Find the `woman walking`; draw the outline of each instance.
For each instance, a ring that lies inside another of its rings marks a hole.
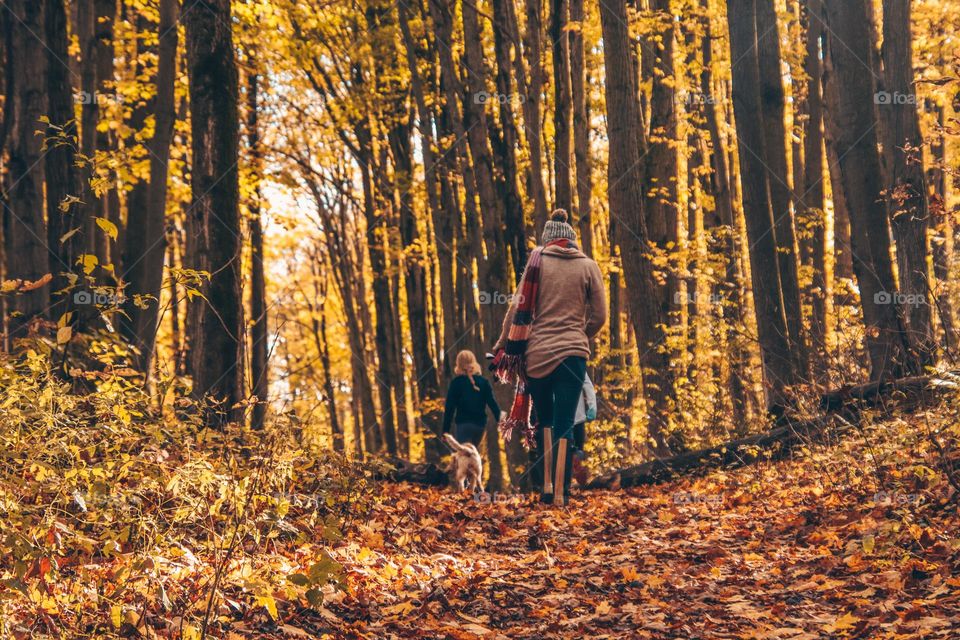
[[[546,224],[541,238],[542,246],[531,252],[519,289],[504,320],[502,332],[494,350],[493,368],[502,381],[517,380],[517,395],[509,416],[500,424],[506,438],[518,427],[529,437],[530,398],[536,411],[537,428],[542,430],[544,470],[543,502],[565,505],[569,490],[572,466],[570,460],[575,414],[584,384],[590,339],[600,331],[607,318],[604,284],[598,265],[579,250],[574,229],[568,224],[566,211],[557,209]]]
[[[470,443],[478,447],[485,431],[486,419],[485,409],[489,407],[495,419],[500,418],[500,409],[493,394],[492,387],[488,381],[480,375],[481,369],[474,354],[468,350],[463,350],[457,354],[454,372],[456,375],[449,385],[444,408],[443,433],[450,433],[451,426],[455,425],[454,436],[459,443]]]

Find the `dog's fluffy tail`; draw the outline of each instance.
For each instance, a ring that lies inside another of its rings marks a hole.
[[[443,436],[444,441],[455,451],[469,453],[469,450],[462,444],[458,442],[452,434],[448,433],[444,433]]]

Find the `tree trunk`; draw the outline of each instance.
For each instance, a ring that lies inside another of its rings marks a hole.
[[[946,138],[944,133],[945,119],[945,107],[935,105],[937,123],[930,146],[932,159],[927,181],[930,192],[930,206],[931,220],[935,236],[932,239],[933,266],[937,284],[935,290],[939,293],[934,298],[944,336],[944,341],[948,349],[953,350],[957,345],[956,322],[950,288],[948,284],[954,246],[953,222],[945,207],[947,201]]]
[[[511,74],[511,33],[516,32],[515,19],[512,12],[512,0],[494,0],[494,36],[497,67],[496,84],[500,98],[497,102],[499,109],[499,117],[503,134],[496,152],[502,176],[499,183],[500,197],[504,204],[504,236],[510,252],[514,275],[513,282],[519,282],[527,259],[524,211],[518,187],[518,166],[516,153],[520,143],[512,106],[517,102]],[[520,59],[520,53],[517,49],[515,58]]]
[[[727,17],[730,33],[730,56],[738,62],[732,66],[732,98],[737,130],[742,196],[748,239],[754,302],[768,407],[780,406],[786,402],[786,387],[798,382],[795,356],[790,343],[780,279],[778,250],[775,227],[768,190],[764,131],[757,125],[763,122],[754,0],[729,0]]]
[[[118,95],[114,86],[115,79],[114,58],[114,25],[117,15],[117,0],[94,0],[94,17],[96,81],[96,92],[93,98],[99,103],[98,116],[100,120],[112,117],[111,108]],[[108,180],[109,184],[106,192],[97,201],[97,215],[114,224],[119,231],[122,227],[120,216],[120,205],[116,172],[112,168],[99,167],[98,172]],[[111,238],[96,226],[91,226],[92,233],[89,251],[97,255],[101,265],[113,264],[117,273],[122,273],[120,257],[111,245]],[[115,133],[108,129],[103,131],[98,127],[96,133],[96,149],[112,156],[116,154],[117,144]]]
[[[936,350],[929,293],[930,279],[928,260],[930,254],[927,233],[929,225],[927,194],[923,164],[923,140],[919,125],[916,90],[914,82],[910,0],[883,0],[883,69],[888,101],[880,100],[884,94],[877,94],[878,108],[884,121],[885,146],[890,162],[887,166],[889,210],[896,249],[898,280],[901,293],[905,296],[903,309],[909,343],[919,364],[925,367],[933,362]]]
[[[554,203],[556,208],[562,208],[568,211],[572,210],[571,163],[572,102],[570,81],[569,38],[567,11],[567,0],[550,0],[551,13],[549,34],[552,42],[552,54],[554,86],[554,172],[555,184]]]
[[[570,20],[572,27],[569,33],[571,87],[573,106],[574,154],[575,158],[577,204],[575,217],[579,227],[581,248],[586,255],[593,257],[594,245],[592,222],[592,175],[589,109],[587,100],[584,31],[584,0],[569,0]]]
[[[524,85],[523,79],[518,76],[518,84],[526,88],[524,107],[524,126],[530,158],[530,166],[528,190],[534,202],[534,234],[538,237],[546,222],[548,215],[546,199],[546,192],[543,180],[542,147],[541,98],[543,88],[542,45],[542,0],[525,0],[526,22],[526,29],[524,33],[524,50],[529,77],[529,84]]]
[[[207,0],[196,4],[182,16],[186,31],[189,72],[192,137],[192,181],[193,204],[188,214],[188,268],[209,272],[210,278],[201,289],[206,299],[195,298],[191,304],[188,331],[190,342],[190,372],[193,378],[193,394],[197,399],[209,398],[222,403],[207,414],[214,427],[239,418],[236,406],[243,397],[243,364],[242,349],[244,330],[241,291],[241,241],[240,236],[238,158],[238,77],[234,54],[229,0]]]
[[[9,0],[4,7],[10,14],[7,18],[7,67],[13,71],[7,76],[10,83],[6,88],[5,126],[9,133],[4,191],[8,204],[4,209],[4,227],[5,279],[35,282],[51,271],[46,245],[43,193],[44,186],[43,139],[35,133],[42,125],[40,119],[46,112],[44,97],[46,93],[46,57],[36,50],[36,34],[45,33],[43,4],[34,0]],[[30,324],[46,312],[50,293],[49,285],[45,284],[34,289],[7,296],[7,339],[25,337]]]
[[[154,136],[144,143],[148,151],[150,166],[149,182],[146,187],[142,206],[130,206],[128,210],[128,228],[136,231],[127,235],[124,262],[128,283],[124,310],[129,319],[123,318],[120,326],[124,336],[140,349],[139,368],[146,376],[151,375],[159,313],[166,235],[165,215],[167,199],[168,165],[176,115],[175,86],[177,63],[179,5],[178,0],[160,0],[159,41],[157,56],[156,95],[148,111],[155,114]],[[145,308],[134,303],[137,295],[143,296]]]
[[[648,429],[653,453],[658,456],[668,455],[670,451],[666,441],[671,390],[668,386],[666,374],[670,364],[663,350],[665,320],[659,306],[647,303],[658,298],[650,255],[645,213],[640,147],[640,107],[634,66],[630,56],[624,54],[630,49],[627,9],[624,0],[600,1],[600,13],[603,35],[606,76],[605,88],[607,107],[609,150],[608,177],[608,194],[611,216],[618,219],[618,240],[622,250],[624,275],[632,295],[628,297],[632,320],[637,336],[637,347],[645,394],[648,401]]]
[[[726,339],[730,355],[729,372],[727,382],[730,391],[734,425],[746,425],[747,405],[746,376],[744,372],[744,366],[750,355],[742,348],[741,329],[747,322],[744,304],[746,298],[743,294],[745,285],[741,259],[742,253],[740,227],[734,207],[730,179],[730,172],[721,131],[722,115],[717,105],[722,100],[713,88],[713,73],[712,26],[708,18],[702,44],[702,70],[700,79],[701,103],[710,146],[710,178],[717,221],[725,227],[725,245],[726,259],[723,291],[728,301],[721,309],[727,323]]]
[[[55,274],[50,286],[53,292],[67,290],[70,281],[62,274],[73,270],[77,258],[82,251],[82,234],[76,233],[63,242],[60,238],[82,224],[82,209],[75,200],[81,196],[80,174],[76,165],[76,137],[78,132],[74,111],[75,101],[69,66],[65,62],[68,58],[68,45],[67,18],[63,0],[44,0],[47,75],[48,113],[50,122],[46,134],[48,138],[59,138],[59,143],[49,143],[45,158],[47,222],[46,244],[50,269]],[[55,321],[74,306],[68,290],[53,302],[49,315]]]
[[[833,129],[843,190],[849,209],[854,270],[860,290],[860,299],[866,331],[865,341],[871,364],[871,380],[880,380],[919,370],[919,363],[909,352],[890,254],[890,238],[886,208],[882,199],[883,177],[878,146],[871,74],[862,61],[870,60],[870,20],[868,0],[851,0],[843,3],[829,3],[827,8],[829,43],[827,74],[828,125]]]
[[[799,264],[787,158],[785,119],[785,97],[782,80],[780,43],[775,4],[775,0],[756,0],[757,61],[759,70],[759,91],[764,139],[763,156],[773,218],[779,274],[791,356],[797,376],[803,377],[808,372],[808,355],[805,343],[798,273]]]
[[[269,394],[268,343],[268,324],[264,267],[264,247],[261,217],[262,148],[260,142],[258,109],[259,75],[254,72],[247,77],[247,135],[254,188],[248,208],[249,216],[251,253],[250,260],[250,308],[251,322],[249,339],[250,351],[251,392],[257,399],[251,411],[251,428],[262,429],[265,423]]]
[[[806,30],[804,68],[807,77],[805,102],[807,119],[804,128],[804,173],[805,180],[800,204],[804,209],[806,218],[813,221],[811,259],[813,271],[810,295],[813,313],[810,325],[810,342],[813,366],[816,374],[821,376],[826,369],[828,328],[827,311],[832,300],[832,279],[827,271],[826,254],[826,225],[823,156],[822,113],[822,77],[820,41],[823,36],[823,11],[822,0],[805,0],[805,16]]]
[[[492,301],[513,291],[508,282],[506,259],[501,249],[504,245],[503,226],[504,214],[495,187],[492,157],[488,143],[489,126],[484,101],[476,99],[485,92],[486,68],[482,46],[479,14],[475,5],[464,3],[462,14],[467,90],[473,98],[464,102],[464,116],[476,184],[476,190],[482,214],[480,222],[485,250],[474,240],[474,247],[478,264],[480,290],[488,293]],[[500,457],[500,442],[496,424],[490,423],[487,430],[486,444],[489,469],[489,488],[499,490],[503,485],[503,469]],[[480,313],[485,339],[490,343],[498,335],[502,320],[500,304],[482,304]],[[467,225],[474,223],[468,212]]]

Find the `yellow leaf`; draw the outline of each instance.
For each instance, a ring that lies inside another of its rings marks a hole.
[[[58,329],[56,338],[57,344],[65,344],[71,340],[72,334],[72,328],[69,326],[63,326]]]
[[[279,617],[275,599],[270,595],[256,597],[257,602],[265,607],[272,619],[277,620]]]
[[[93,271],[99,263],[97,256],[93,254],[81,254],[77,260],[77,264],[81,265],[85,274],[91,274]]]
[[[116,240],[118,236],[118,229],[116,225],[107,219],[100,217],[96,217],[95,220],[96,224],[109,236],[113,239]]]
[[[862,545],[863,549],[866,554],[871,554],[875,547],[875,539],[873,535],[866,535],[862,540]]]
[[[122,621],[122,609],[120,605],[112,605],[111,608],[111,621],[114,627],[118,629],[121,625]]]
[[[860,619],[848,613],[835,620],[833,623],[824,626],[824,630],[831,632],[852,629]]]

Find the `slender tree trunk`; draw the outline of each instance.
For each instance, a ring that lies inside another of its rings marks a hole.
[[[843,190],[849,207],[854,272],[860,289],[860,299],[866,331],[865,340],[871,364],[871,380],[879,380],[919,371],[919,362],[910,355],[893,270],[887,214],[882,198],[883,180],[876,129],[877,122],[873,99],[874,89],[869,69],[865,69],[863,61],[870,60],[870,20],[868,0],[851,0],[843,3],[829,3],[827,9],[829,41],[827,99],[830,106],[828,123],[834,131]]]
[[[4,125],[9,133],[4,191],[8,204],[4,209],[3,235],[5,258],[5,279],[36,282],[50,271],[49,255],[45,245],[46,236],[43,195],[44,184],[43,139],[34,132],[43,126],[40,119],[46,112],[44,97],[46,93],[46,56],[37,51],[36,34],[44,33],[44,6],[35,0],[9,0],[3,8],[7,13],[7,66],[13,71],[8,76]],[[8,297],[7,312],[8,339],[26,336],[30,323],[46,313],[50,292],[49,285],[44,285]]]
[[[681,253],[686,241],[681,239],[680,204],[678,185],[679,174],[677,102],[675,88],[677,77],[675,59],[675,30],[669,0],[653,0],[650,4],[654,19],[658,22],[659,46],[653,44],[652,38],[643,50],[644,60],[642,66],[645,81],[650,82],[648,152],[645,158],[645,197],[646,227],[652,244],[660,255],[659,269],[663,271],[663,277],[656,280],[665,283],[658,287],[657,303],[660,307],[660,315],[670,326],[684,322],[686,310],[680,299],[681,282],[677,275],[676,254]],[[672,368],[661,373],[670,394],[675,383],[676,369]]]
[[[822,97],[821,39],[823,35],[823,11],[822,0],[805,0],[805,15],[806,31],[804,69],[807,76],[805,102],[807,118],[804,129],[804,176],[803,191],[800,204],[804,208],[807,219],[813,221],[811,255],[813,271],[810,296],[813,312],[810,325],[810,338],[813,367],[819,377],[825,371],[828,357],[827,348],[828,325],[827,313],[832,301],[832,279],[827,271],[826,252],[826,224],[823,156],[822,113]]]
[[[592,225],[592,172],[590,138],[589,106],[587,101],[584,31],[584,0],[569,0],[570,20],[572,26],[569,33],[571,90],[573,106],[573,124],[577,203],[575,218],[579,226],[581,246],[586,255],[593,257],[594,249],[594,237]]]
[[[528,190],[534,202],[534,232],[537,237],[547,220],[548,215],[545,185],[543,181],[541,103],[541,97],[543,88],[542,45],[543,26],[542,21],[542,0],[525,0],[526,28],[524,35],[524,50],[530,80],[526,87],[524,114],[524,125],[530,157],[530,168]],[[524,87],[523,79],[518,77],[518,83]]]
[[[649,241],[646,227],[640,147],[640,108],[635,71],[630,56],[624,54],[631,48],[625,0],[606,0],[600,4],[606,75],[605,89],[607,106],[609,149],[608,178],[608,193],[611,217],[618,217],[619,244],[622,250],[624,275],[632,294],[629,298],[631,317],[637,336],[637,348],[643,376],[644,391],[648,402],[648,429],[653,453],[658,456],[670,454],[666,439],[671,390],[665,375],[670,365],[664,350],[664,318],[658,305],[648,304],[649,300],[658,299],[649,252]]]
[[[930,210],[934,234],[932,245],[934,274],[938,285],[935,290],[940,294],[934,298],[944,335],[944,341],[949,350],[957,346],[956,321],[949,283],[949,271],[953,255],[954,243],[953,222],[944,205],[947,201],[946,138],[944,133],[945,119],[945,107],[935,106],[937,124],[930,145],[932,161],[928,176],[927,183],[930,190]]]
[[[798,272],[799,264],[787,158],[785,114],[785,96],[782,82],[780,41],[775,4],[775,0],[756,0],[757,61],[759,70],[759,90],[764,140],[764,165],[772,211],[780,280],[790,350],[797,375],[803,376],[808,370],[808,354],[805,342]]]
[[[920,365],[925,366],[933,362],[936,350],[929,293],[930,286],[928,229],[929,225],[927,194],[923,164],[923,140],[919,125],[916,90],[914,82],[910,0],[883,0],[883,65],[888,101],[878,100],[878,107],[884,122],[885,144],[889,156],[887,193],[892,230],[896,245],[898,280],[901,293],[906,297],[903,306],[909,343]]]
[[[504,236],[510,252],[514,275],[513,282],[519,282],[527,259],[524,212],[518,187],[518,166],[516,152],[520,144],[513,109],[519,97],[515,95],[511,70],[511,50],[512,0],[493,0],[495,53],[497,65],[496,84],[500,98],[497,102],[500,122],[503,135],[496,151],[501,174],[499,197],[504,204]],[[516,58],[520,60],[520,53],[517,49]]]
[[[775,226],[768,193],[764,131],[758,124],[763,122],[762,113],[754,0],[728,0],[728,19],[731,59],[738,62],[732,66],[732,97],[737,130],[743,208],[746,222],[754,300],[768,407],[778,407],[786,402],[786,387],[797,382],[797,372],[788,332],[779,272],[779,261]]]
[[[179,5],[178,0],[160,0],[159,38],[156,83],[156,95],[150,108],[155,117],[154,136],[144,143],[149,153],[150,175],[142,206],[130,206],[128,212],[128,227],[137,231],[127,234],[124,263],[129,284],[127,290],[124,310],[128,318],[121,321],[121,328],[126,338],[138,346],[140,370],[148,376],[152,369],[163,279],[163,267],[166,236],[166,217],[168,166],[176,116],[175,87],[177,64]],[[143,297],[146,306],[134,304],[138,295]]]
[[[59,143],[49,142],[45,158],[47,225],[46,243],[50,268],[54,276],[50,286],[53,292],[67,290],[70,281],[62,274],[73,270],[77,258],[81,251],[82,234],[76,232],[63,242],[62,237],[82,224],[80,217],[81,209],[75,200],[81,196],[80,174],[76,165],[77,137],[78,132],[74,111],[75,102],[70,69],[66,62],[68,55],[67,18],[63,0],[44,0],[47,75],[48,113],[50,122],[46,134],[48,138],[57,138]],[[55,321],[74,306],[69,291],[53,302],[49,316]]]
[[[260,140],[258,102],[260,76],[254,72],[247,77],[247,138],[255,185],[248,208],[250,217],[249,222],[251,250],[250,263],[251,304],[250,351],[251,392],[257,399],[251,411],[251,428],[260,429],[264,427],[269,394],[268,341],[268,325],[264,263],[264,246],[261,219],[261,200],[260,181],[262,177],[262,150]]]
[[[713,88],[713,73],[712,28],[708,18],[707,29],[702,42],[702,70],[700,80],[701,100],[704,118],[711,147],[710,159],[712,192],[714,196],[715,210],[719,221],[725,228],[725,246],[726,252],[724,292],[729,302],[722,310],[724,317],[728,316],[726,338],[731,355],[728,381],[731,397],[734,423],[739,426],[746,424],[747,396],[745,385],[744,364],[750,356],[741,346],[740,330],[747,322],[744,306],[746,298],[743,294],[745,285],[741,259],[743,252],[738,221],[733,205],[733,198],[730,181],[730,172],[721,131],[722,111],[716,107],[721,99]]]
[[[209,412],[208,418],[215,426],[239,417],[235,408],[243,396],[242,346],[244,331],[241,291],[241,244],[240,237],[238,157],[238,77],[234,54],[229,0],[208,0],[196,3],[183,17],[186,30],[192,131],[192,184],[193,202],[188,217],[189,228],[188,267],[212,274],[203,289],[205,299],[195,298],[191,305],[188,332],[190,343],[190,372],[193,378],[193,395],[198,398],[210,397],[222,403],[217,410]]]
[[[552,54],[554,86],[554,149],[555,207],[570,211],[572,207],[571,173],[572,169],[571,144],[572,118],[572,105],[570,73],[569,36],[567,12],[568,8],[567,0],[550,0],[551,13],[549,34],[552,44]]]
[[[836,147],[836,143],[830,130],[824,123],[824,139],[831,190],[831,198],[833,206],[835,278],[843,279],[848,281],[853,279],[853,260],[849,211],[843,189],[840,171],[839,158]]]
[[[111,117],[110,110],[117,97],[117,92],[113,85],[115,81],[114,64],[114,27],[117,16],[117,0],[94,0],[94,18],[96,81],[96,92],[93,99],[99,103],[98,118],[104,120],[104,113]],[[97,200],[98,216],[111,222],[120,230],[122,226],[120,218],[120,205],[116,172],[111,168],[100,168],[109,182],[108,190]],[[113,251],[110,237],[95,226],[92,229],[90,252],[97,254],[101,265],[113,263],[116,273],[123,273],[118,252]],[[96,133],[96,149],[111,155],[116,154],[117,144],[115,133],[109,130],[102,130],[98,127]]]

